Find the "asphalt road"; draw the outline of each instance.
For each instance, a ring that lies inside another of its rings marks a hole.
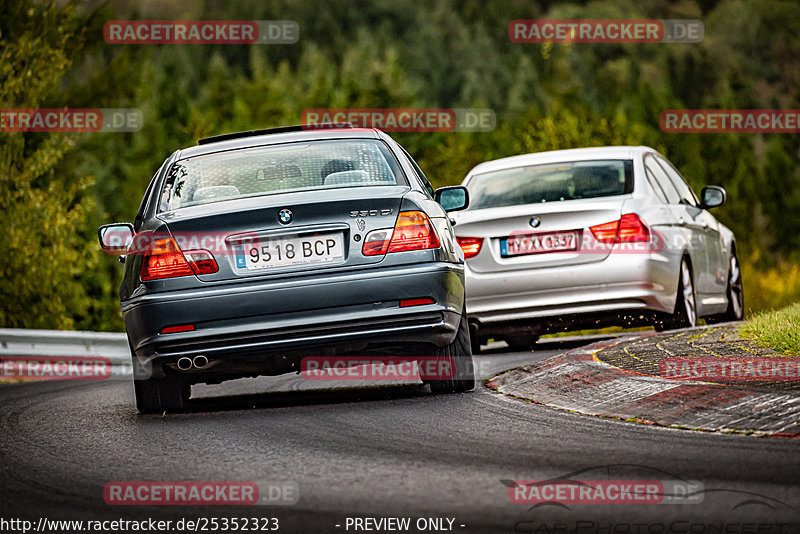
[[[443,518],[441,524],[428,523],[425,531],[488,532],[579,532],[605,534],[620,532],[800,532],[800,442],[673,430],[571,414],[501,396],[481,387],[469,394],[434,396],[419,384],[353,388],[352,382],[333,389],[292,375],[194,388],[199,405],[195,413],[160,416],[138,416],[132,404],[132,385],[127,381],[8,384],[0,387],[0,516],[4,519],[177,519],[252,517],[279,519],[279,532],[382,532],[390,530],[354,530],[352,518],[410,517],[413,533],[419,518]],[[299,500],[293,505],[217,506],[111,506],[104,503],[103,488],[110,481],[256,481],[262,489],[274,481],[298,485]],[[510,502],[507,480],[544,480],[557,477],[585,480],[639,480],[690,481],[693,488],[701,488],[692,504],[578,504],[557,502],[535,505]],[[567,346],[543,342],[535,353],[510,353],[498,348],[477,358],[482,379],[502,370],[546,358]],[[0,530],[14,532],[8,524]]]

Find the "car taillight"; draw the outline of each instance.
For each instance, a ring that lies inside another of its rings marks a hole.
[[[393,229],[381,229],[372,231],[366,236],[362,248],[362,254],[366,256],[377,255],[384,255],[388,249],[393,231]]]
[[[153,240],[148,246],[144,255],[141,271],[141,279],[145,281],[159,279],[186,276],[194,274],[210,274],[218,271],[217,263],[210,252],[205,250],[194,250],[182,252],[173,238]]]
[[[361,253],[367,256],[374,255],[380,255],[388,253],[438,248],[440,243],[432,224],[425,213],[418,211],[400,212],[393,229],[381,229],[370,232],[365,238]]]
[[[649,240],[650,233],[648,228],[635,213],[623,214],[619,220],[589,227],[596,240],[603,243],[613,244],[618,242],[622,243],[637,242],[645,242]]]
[[[457,237],[457,241],[460,246],[464,252],[465,258],[470,258],[476,256],[479,252],[482,246],[484,240],[483,238],[467,237]]]
[[[618,242],[648,242],[650,235],[650,233],[648,228],[635,213],[631,213],[622,215],[620,222]]]
[[[214,273],[218,271],[218,266],[211,252],[200,249],[183,252],[195,274],[199,275],[210,274]]]

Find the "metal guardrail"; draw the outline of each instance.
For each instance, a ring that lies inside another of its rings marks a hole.
[[[112,375],[128,375],[132,373],[131,362],[131,357],[125,333],[115,333],[22,329],[10,329],[0,328],[0,357],[84,357],[105,358],[112,364]]]

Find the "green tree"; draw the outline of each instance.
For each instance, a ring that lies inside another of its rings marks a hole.
[[[75,149],[78,136],[71,134],[0,133],[0,249],[3,253],[0,263],[0,325],[10,327],[72,328],[75,324],[74,317],[85,315],[89,311],[90,300],[80,282],[82,272],[94,261],[82,225],[92,205],[92,197],[85,194],[92,181],[84,177],[68,176],[55,172],[58,164],[68,152]],[[77,15],[74,3],[31,3],[21,0],[4,1],[0,10],[0,99],[4,108],[30,108],[59,105],[57,98],[51,98],[81,47],[85,20]]]

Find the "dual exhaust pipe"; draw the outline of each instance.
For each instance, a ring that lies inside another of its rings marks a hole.
[[[177,368],[182,371],[201,370],[205,368],[209,365],[209,361],[207,357],[203,355],[198,355],[193,358],[185,356],[178,359],[177,364]]]

